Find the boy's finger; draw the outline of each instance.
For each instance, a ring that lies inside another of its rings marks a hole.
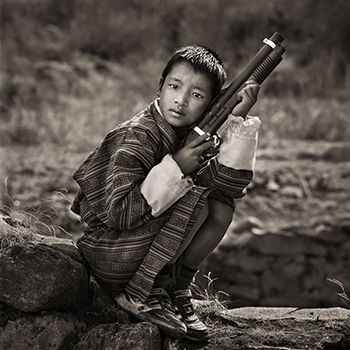
[[[200,154],[206,150],[212,147],[213,147],[213,142],[210,140],[208,140],[208,141],[201,144],[196,148],[196,152],[198,152]]]
[[[210,135],[206,133],[206,134],[201,135],[199,136],[187,145],[190,147],[194,147],[193,148],[197,146],[203,142],[210,137]]]
[[[246,91],[246,92],[250,99],[254,99],[255,97],[255,93],[254,89],[250,87],[251,88],[247,88]]]
[[[249,85],[244,88],[244,91],[250,99],[256,99],[257,96],[260,88],[259,85]]]
[[[242,100],[245,102],[246,102],[251,99],[253,95],[252,91],[249,87],[247,88],[248,87],[244,88],[241,92],[241,96],[240,94]]]
[[[254,80],[250,80],[246,82],[245,85],[245,86],[249,86],[247,85],[252,86],[261,86]]]

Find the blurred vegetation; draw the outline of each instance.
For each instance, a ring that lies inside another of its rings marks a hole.
[[[43,221],[50,227],[59,225],[69,232],[81,232],[81,223],[69,212],[69,204],[77,189],[71,174],[109,130],[147,106],[156,96],[161,71],[174,49],[186,44],[197,43],[209,46],[222,56],[227,69],[230,82],[262,46],[262,40],[277,31],[284,35],[286,50],[283,61],[263,85],[259,100],[250,114],[260,116],[263,122],[259,135],[259,148],[280,149],[293,152],[289,143],[284,143],[284,139],[292,139],[303,145],[309,145],[308,140],[347,142],[350,138],[349,98],[350,84],[350,1],[345,0],[140,0],[2,0],[0,16],[1,42],[0,52],[1,66],[0,97],[0,201],[10,208],[45,208]],[[246,216],[249,211],[275,221],[288,211],[289,206],[273,199],[273,203],[251,197],[260,205],[248,203],[236,215]],[[48,199],[58,189],[63,189],[67,200]],[[328,205],[326,200],[322,197],[322,205]],[[310,202],[308,208],[314,208],[314,202]],[[325,173],[316,174],[321,178]]]
[[[191,43],[200,43],[211,47],[222,55],[231,79],[248,62],[261,46],[261,40],[278,31],[284,36],[287,49],[283,62],[264,84],[261,102],[257,110],[264,115],[266,125],[263,134],[283,137],[321,139],[340,141],[349,139],[349,122],[346,114],[349,104],[347,93],[350,89],[349,65],[350,57],[350,2],[346,0],[250,0],[170,0],[1,0],[1,28],[0,145],[33,145],[45,142],[61,143],[78,142],[87,143],[89,147],[111,127],[146,106],[155,96],[159,76],[166,61],[175,48]],[[81,137],[76,137],[77,130],[83,130]]]

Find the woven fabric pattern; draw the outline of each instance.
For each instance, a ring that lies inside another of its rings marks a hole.
[[[72,206],[73,211],[80,215],[89,226],[85,234],[78,242],[78,246],[91,267],[93,273],[101,287],[114,296],[124,290],[144,300],[152,288],[155,276],[175,254],[181,242],[192,228],[202,209],[209,194],[213,191],[213,187],[199,185],[195,186],[160,216],[155,219],[151,214],[151,208],[140,192],[140,185],[146,177],[151,168],[160,162],[166,154],[173,154],[181,143],[172,128],[157,111],[153,102],[150,107],[111,131],[72,176],[81,188]],[[222,200],[226,200],[234,206],[233,197],[239,197],[244,189],[249,183],[252,173],[248,171],[234,171],[224,166],[218,167],[212,164],[202,171],[212,178],[219,177],[214,185],[223,187]]]

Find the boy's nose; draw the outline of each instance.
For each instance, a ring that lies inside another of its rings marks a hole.
[[[181,105],[181,107],[183,106],[187,106],[188,102],[188,98],[186,94],[178,94],[175,98],[175,103],[178,104],[179,108]]]

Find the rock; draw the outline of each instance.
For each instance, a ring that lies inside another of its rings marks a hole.
[[[95,280],[91,275],[90,277],[90,286],[91,296],[81,309],[80,309],[74,314],[78,319],[83,320],[86,324],[88,328],[94,327],[99,324],[104,324],[118,322],[124,322],[129,319],[129,314],[123,310],[122,311],[112,297],[104,292],[99,286]]]
[[[8,320],[8,316],[0,307],[0,327],[4,327],[7,324]]]
[[[226,267],[224,267],[222,272],[226,277],[227,275],[227,280],[229,283],[236,284],[238,283],[244,285],[255,285],[259,282],[257,274],[251,273],[246,273],[248,272],[241,269],[237,269],[233,271],[229,266]]]
[[[161,350],[161,339],[160,332],[157,326],[147,322],[141,322],[143,323],[121,325],[117,323],[104,324],[96,326],[84,335],[75,347],[74,350],[84,350],[88,349],[101,350],[142,350],[146,349]]]
[[[258,287],[254,287],[247,285],[231,285],[228,291],[231,296],[233,296],[233,300],[239,299],[237,300],[240,301],[243,299],[245,303],[249,303],[247,302],[250,301],[255,303],[259,302],[258,301],[261,297],[261,291]]]
[[[269,191],[276,192],[280,190],[280,185],[275,182],[276,181],[271,180],[267,183],[266,188]]]
[[[57,250],[79,262],[85,264],[87,264],[86,260],[85,260],[80,251],[71,239],[64,239],[50,236],[36,235],[38,237],[35,241],[39,244],[42,244],[48,246],[50,246],[56,250]]]
[[[243,249],[237,249],[234,253],[229,255],[225,261],[225,265],[226,265],[235,271],[238,269],[240,269],[248,273],[254,272],[255,273],[260,273],[266,270],[273,265],[275,258],[271,256],[258,255],[254,255],[254,254]],[[219,268],[222,269],[221,265]]]
[[[330,148],[326,151],[324,153],[322,157],[325,160],[331,162],[346,162],[350,161],[350,148],[347,144],[343,146],[335,146]]]
[[[303,190],[299,187],[295,186],[285,186],[281,188],[280,193],[283,196],[289,197],[296,198],[300,199],[303,198],[304,194]]]
[[[235,234],[240,234],[244,232],[252,232],[254,228],[262,231],[264,229],[264,225],[262,221],[257,218],[253,216],[250,216],[237,223],[236,224],[234,220],[232,223],[230,229],[232,229]]]
[[[5,304],[1,303],[0,304],[0,327],[4,327],[7,323],[10,320],[14,320],[22,316],[22,313],[19,311]]]
[[[252,239],[248,243],[250,248],[254,251],[261,254],[272,255],[291,255],[301,253],[318,256],[325,256],[327,253],[327,248],[322,245],[317,243],[306,237],[301,237],[303,236],[296,237],[290,234],[285,234],[281,232],[281,234],[267,233],[263,235],[254,235]]]
[[[273,270],[267,270],[262,274],[261,279],[261,286],[262,294],[264,298],[269,297],[283,296],[287,302],[291,303],[291,300],[288,300],[290,296],[294,299],[298,296],[299,292],[303,288],[302,281],[300,277],[297,273],[295,275],[291,270],[290,272],[281,264]],[[282,306],[287,306],[284,302]]]
[[[230,310],[224,310],[222,313],[223,316],[232,318],[236,317],[244,319],[267,320],[288,319],[292,318],[297,321],[306,320],[312,321],[321,320],[329,321],[349,319],[350,315],[350,311],[339,307],[327,308],[304,308],[282,307],[243,307]]]
[[[350,244],[349,240],[350,214],[341,214],[334,217],[329,215],[310,219],[309,226],[296,221],[293,225],[280,228],[266,228],[257,234],[253,230],[258,229],[257,225],[248,225],[248,231],[240,230],[237,224],[239,234],[235,233],[235,226],[231,225],[226,235],[219,245],[201,266],[200,271],[196,278],[196,283],[204,285],[205,280],[201,277],[212,273],[212,286],[214,290],[228,293],[235,306],[255,305],[262,306],[298,306],[321,307],[336,305],[343,305],[344,300],[338,295],[343,291],[328,282],[327,278],[334,278],[344,283],[345,293],[349,293],[350,289],[348,274],[350,263]],[[254,222],[248,218],[246,222]]]
[[[61,311],[77,309],[87,298],[89,294],[88,277],[88,273],[85,266],[67,255],[49,246],[30,244],[26,247],[22,247],[17,245],[4,249],[0,254],[0,301],[17,309],[24,312],[38,312],[44,310],[54,310]]]
[[[252,239],[253,235],[253,233],[247,232],[236,234],[232,232],[228,232],[224,237],[220,244],[220,250],[227,250],[234,249],[237,247],[243,247]]]
[[[22,350],[25,349],[48,350],[66,350],[78,340],[85,328],[85,325],[77,320],[74,316],[70,316],[66,314],[55,313],[57,314],[45,315],[26,315],[17,319],[14,321],[9,321],[5,327],[0,329],[0,349]]]

